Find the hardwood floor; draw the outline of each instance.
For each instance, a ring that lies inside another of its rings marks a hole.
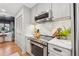
[[[26,53],[24,54],[20,53],[22,52],[20,48],[13,42],[3,42],[5,43],[0,43],[0,56],[9,56],[15,53],[17,53],[21,56],[28,56],[30,55]]]

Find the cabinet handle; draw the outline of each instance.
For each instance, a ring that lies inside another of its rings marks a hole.
[[[63,52],[62,51],[56,48],[52,48],[55,50],[59,52]]]

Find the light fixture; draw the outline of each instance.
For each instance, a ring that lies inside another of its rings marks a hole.
[[[4,8],[0,9],[0,16],[4,16],[7,15],[6,10],[7,9],[2,9]]]
[[[1,9],[2,12],[6,12],[6,10],[5,9]]]

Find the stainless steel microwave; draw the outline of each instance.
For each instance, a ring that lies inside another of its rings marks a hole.
[[[51,20],[52,16],[52,11],[50,10],[49,12],[45,12],[35,17],[35,21],[38,22],[45,22]]]

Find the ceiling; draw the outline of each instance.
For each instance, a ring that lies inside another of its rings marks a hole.
[[[37,4],[35,3],[0,3],[0,14],[2,12],[1,9],[2,9],[6,10],[6,14],[8,14],[14,16],[16,13],[21,7],[23,5],[28,6],[26,7],[31,8],[35,5]]]

